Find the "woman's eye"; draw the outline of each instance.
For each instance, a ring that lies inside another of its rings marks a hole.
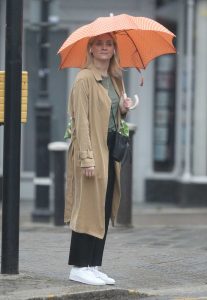
[[[111,42],[106,43],[107,46],[113,46],[113,43]]]
[[[94,45],[99,46],[105,46],[103,45],[111,47],[113,46],[113,42],[110,41],[106,42],[108,41],[104,42],[102,41],[98,41],[94,43],[96,44]]]
[[[97,46],[102,46],[102,42],[100,41],[99,41],[94,44]]]

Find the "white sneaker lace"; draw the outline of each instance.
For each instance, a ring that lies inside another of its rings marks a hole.
[[[92,272],[92,271],[91,267],[87,266],[89,267],[85,267],[85,270]]]
[[[98,266],[94,266],[96,267],[88,267],[92,270],[90,271],[93,271],[95,274],[104,276],[108,277],[106,274],[100,271],[99,272]]]
[[[92,269],[88,266],[86,267],[79,267],[81,268],[75,267],[84,271],[86,271],[84,270],[92,272]]]
[[[92,267],[87,267],[92,271],[98,271],[99,273],[98,267],[94,266]]]

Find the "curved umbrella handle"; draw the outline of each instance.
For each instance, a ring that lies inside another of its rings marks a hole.
[[[129,108],[129,110],[133,110],[134,109],[138,106],[139,102],[139,98],[137,94],[135,94],[134,97],[135,98],[134,105]]]

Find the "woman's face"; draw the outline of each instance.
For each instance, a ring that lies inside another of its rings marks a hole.
[[[114,43],[112,37],[108,34],[102,34],[104,35],[97,36],[93,42],[92,46],[91,47],[91,53],[96,60],[102,61],[106,61],[110,60],[114,53]]]

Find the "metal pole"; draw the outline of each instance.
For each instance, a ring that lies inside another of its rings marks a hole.
[[[19,213],[20,191],[20,152],[21,130],[21,102],[22,60],[22,35],[23,13],[23,0],[7,0],[6,13],[6,39],[5,86],[5,116],[4,139],[4,155],[3,178],[3,199],[2,222],[2,246],[1,269],[1,273],[6,274],[18,274],[19,260]]]
[[[133,136],[137,127],[133,124],[127,124],[129,125],[130,133],[130,145],[128,153],[125,156],[122,162],[121,169],[121,198],[120,205],[117,217],[117,223],[124,226],[128,226],[128,227],[132,226],[132,180],[133,164],[132,160],[133,154]]]
[[[39,58],[40,62],[39,77],[39,98],[35,106],[36,120],[36,176],[34,181],[35,187],[35,208],[32,214],[33,221],[38,222],[49,222],[51,215],[49,208],[49,190],[50,186],[49,169],[49,155],[48,151],[47,146],[50,141],[51,113],[51,105],[48,98],[49,97],[48,88],[49,70],[48,55],[50,45],[49,42],[49,27],[50,25],[48,21],[49,13],[50,0],[41,0],[41,5],[40,36],[40,47]]]
[[[64,201],[65,197],[64,190],[65,192],[64,186],[65,180],[64,176],[65,166],[65,151],[54,152],[55,159],[54,157],[54,163],[55,183],[55,193],[54,212],[54,223],[56,226],[61,225],[59,226],[64,225]]]
[[[53,142],[48,145],[48,149],[51,151],[52,157],[51,157],[53,165],[54,181],[54,225],[59,226],[64,225],[64,215],[65,193],[65,158],[66,152],[68,149],[68,144],[64,142]]]
[[[194,9],[195,1],[193,0],[187,0],[187,44],[186,57],[187,55],[186,62],[187,66],[186,67],[187,80],[186,85],[186,116],[185,149],[185,161],[183,177],[184,180],[189,180],[191,176],[191,148],[192,140],[191,136],[192,132],[192,90],[193,84],[192,79],[193,73],[192,75],[193,67],[193,39],[194,17]]]

